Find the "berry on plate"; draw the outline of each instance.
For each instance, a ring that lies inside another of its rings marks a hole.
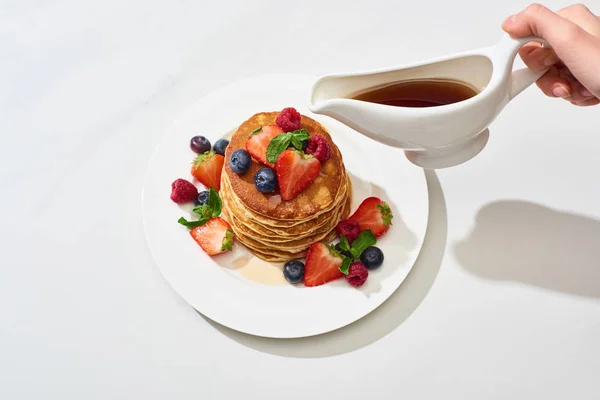
[[[338,235],[344,235],[350,244],[351,244],[359,237],[361,230],[360,224],[356,221],[349,219],[343,220],[338,223],[335,229]]]
[[[244,149],[236,149],[232,154],[230,158],[230,166],[233,171],[238,174],[242,174],[248,171],[251,165],[251,157],[249,153]]]
[[[348,282],[351,285],[355,287],[359,287],[363,285],[366,281],[368,277],[368,271],[364,264],[360,262],[354,262],[350,265],[348,273],[345,277]]]
[[[355,212],[349,219],[359,222],[361,230],[371,230],[375,237],[378,237],[387,232],[392,223],[393,216],[388,204],[376,197],[369,197],[363,201]]]
[[[171,183],[172,191],[170,196],[171,200],[178,204],[180,204],[192,201],[197,197],[198,191],[196,187],[190,182],[184,179],[180,178]]]
[[[200,154],[204,153],[211,150],[211,144],[210,142],[206,137],[202,136],[195,136],[191,138],[190,143],[190,147],[193,152]]]
[[[321,242],[316,242],[310,246],[307,254],[305,263],[304,284],[309,287],[319,286],[342,277],[343,273],[339,269],[343,261],[342,256],[336,255],[337,251],[333,250],[327,245]]]
[[[224,156],[217,154],[213,151],[209,151],[199,155],[194,161],[191,170],[191,174],[207,188],[211,187],[216,190],[220,190],[220,184],[222,169],[224,162]]]
[[[257,129],[248,137],[246,144],[246,149],[253,158],[265,165],[272,167],[274,167],[274,164],[267,161],[267,157],[266,152],[270,142],[274,138],[278,135],[285,132],[281,128],[276,125],[268,125]]]
[[[330,146],[326,139],[319,135],[311,135],[306,149],[306,153],[312,155],[316,158],[322,163],[326,162],[332,155],[332,151]]]
[[[291,200],[312,183],[312,181],[320,174],[320,163],[317,159],[310,155],[305,154],[296,150],[289,149],[281,153],[278,159],[275,167],[277,174],[281,196],[282,200]]]
[[[281,111],[276,119],[276,125],[280,127],[284,132],[290,132],[295,130],[300,129],[301,123],[301,115],[296,109],[291,107],[287,107]]]
[[[190,230],[190,233],[193,238],[208,255],[216,255],[232,249],[232,246],[235,240],[235,235],[230,226],[226,221],[219,217],[211,219],[203,225]]]
[[[209,191],[207,190],[204,191],[200,192],[199,191],[198,195],[194,201],[195,206],[199,206],[205,204],[207,204],[209,197]]]
[[[289,283],[296,284],[302,282],[304,275],[305,268],[304,264],[299,260],[293,260],[288,262],[284,264],[283,272],[284,276]]]
[[[224,155],[225,151],[229,144],[229,140],[225,139],[220,139],[214,144],[213,149],[217,154]]]
[[[271,168],[267,167],[263,167],[256,172],[254,179],[255,186],[259,192],[264,193],[271,193],[276,189],[278,182],[277,176]]]
[[[360,261],[365,265],[367,269],[375,269],[381,266],[384,260],[384,255],[381,249],[375,246],[371,246],[366,248],[360,256]]]

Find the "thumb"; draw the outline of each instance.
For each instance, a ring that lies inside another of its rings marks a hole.
[[[513,37],[519,37],[536,36],[545,39],[555,47],[565,41],[565,36],[577,34],[579,29],[583,32],[577,25],[539,4],[534,4],[529,6],[523,11],[506,19],[502,24],[502,28]]]
[[[578,25],[567,19],[562,17],[545,7],[539,4],[534,4],[529,6],[523,11],[506,19],[502,24],[502,28],[509,34],[514,37],[518,37],[536,36],[544,39],[549,42],[552,47],[561,59],[567,63],[569,62],[570,54],[585,52],[596,52],[597,50],[592,36]]]
[[[578,25],[564,18],[545,7],[539,4],[534,4],[529,6],[523,11],[506,19],[502,24],[502,28],[509,34],[514,37],[520,37],[535,36],[545,39],[551,46],[558,56],[574,73],[583,67],[582,62],[582,54],[595,54],[599,51],[594,37],[588,33]]]

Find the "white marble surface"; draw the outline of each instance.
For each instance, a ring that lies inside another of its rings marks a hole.
[[[100,2],[68,0],[1,0],[0,5],[0,175],[2,212],[0,266],[0,399],[231,399],[246,398],[279,399],[333,398],[356,399],[599,399],[600,395],[600,263],[599,108],[577,109],[562,101],[547,99],[532,88],[521,95],[493,122],[489,146],[472,162],[430,176],[433,194],[432,225],[426,251],[403,286],[380,309],[354,325],[328,335],[304,340],[275,341],[246,336],[209,323],[188,306],[163,280],[145,245],[140,214],[142,179],[148,161],[162,133],[186,106],[211,90],[234,79],[267,72],[315,74],[407,62],[494,43],[500,36],[501,19],[527,5],[523,1],[483,2],[471,0],[417,2],[397,1],[275,1],[107,0]],[[600,0],[586,3],[598,14]],[[551,0],[547,5],[557,8],[566,4]]]

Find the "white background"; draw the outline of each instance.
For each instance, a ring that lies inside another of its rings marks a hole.
[[[250,398],[275,399],[337,398],[350,399],[600,399],[600,187],[596,172],[600,170],[600,108],[577,109],[560,100],[547,99],[532,87],[514,100],[492,125],[489,145],[479,156],[464,165],[436,172],[444,196],[432,175],[432,223],[424,255],[399,290],[378,310],[352,326],[312,339],[276,341],[246,336],[212,324],[187,305],[162,278],[147,249],[140,214],[142,178],[151,155],[163,132],[186,107],[209,91],[236,79],[267,72],[320,74],[398,64],[493,44],[501,37],[500,22],[528,4],[520,1],[284,1],[0,0],[0,172],[2,221],[0,225],[0,399],[227,399]],[[587,6],[599,14],[600,1],[592,0]],[[554,9],[568,4],[548,2]]]

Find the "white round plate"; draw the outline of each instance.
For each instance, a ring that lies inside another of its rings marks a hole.
[[[201,313],[216,322],[235,330],[264,337],[285,338],[303,337],[325,333],[352,323],[372,311],[386,300],[402,283],[414,263],[422,245],[428,220],[428,195],[424,171],[407,161],[402,152],[382,145],[364,137],[335,120],[310,113],[307,108],[310,89],[315,78],[291,75],[267,75],[235,82],[211,93],[196,103],[182,115],[165,135],[149,164],[143,195],[143,220],[149,248],[164,277],[189,304]],[[219,138],[229,136],[243,121],[259,111],[276,111],[289,106],[294,107],[301,113],[319,121],[325,126],[340,149],[353,183],[353,212],[364,198],[374,194],[389,203],[394,214],[393,225],[377,244],[384,252],[384,264],[377,270],[371,271],[367,282],[361,288],[353,288],[343,278],[321,286],[312,288],[290,285],[282,279],[281,267],[262,263],[237,242],[234,251],[213,257],[206,255],[190,236],[186,228],[176,222],[180,216],[190,217],[190,207],[180,207],[169,199],[171,184],[177,178],[192,179],[189,171],[194,154],[188,146],[191,136],[202,134],[213,143]]]

